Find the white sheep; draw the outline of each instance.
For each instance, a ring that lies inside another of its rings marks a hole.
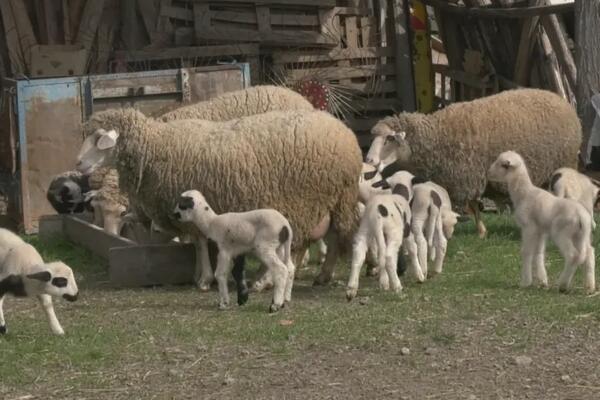
[[[591,244],[592,219],[588,211],[579,203],[571,199],[559,198],[544,190],[533,185],[523,158],[515,151],[508,151],[500,154],[488,170],[488,178],[492,181],[506,183],[515,211],[515,217],[522,234],[522,256],[521,287],[529,287],[532,283],[532,262],[535,266],[537,279],[544,288],[548,286],[547,276],[544,261],[546,239],[549,235],[565,259],[565,266],[558,280],[559,291],[563,292],[568,290],[578,265],[583,264],[585,270],[584,283],[586,291],[590,293],[595,291],[595,260],[594,249]]]
[[[596,225],[593,219],[594,211],[594,207],[598,200],[598,196],[600,189],[594,184],[590,178],[585,175],[580,173],[574,169],[565,167],[557,169],[552,175],[550,181],[550,189],[556,196],[564,198],[569,198],[577,201],[585,207],[592,217],[592,226],[594,230]]]
[[[379,285],[382,290],[393,289],[396,293],[403,289],[397,273],[397,264],[398,254],[402,245],[406,242],[409,255],[414,262],[411,263],[413,273],[420,282],[425,281],[417,259],[416,246],[411,238],[410,222],[411,218],[410,206],[404,197],[394,194],[381,194],[373,197],[368,201],[357,232],[354,238],[351,270],[346,292],[346,296],[349,301],[357,295],[359,280],[360,270],[365,260],[370,241],[373,237],[376,243],[377,265],[379,272]]]
[[[292,229],[287,219],[278,211],[271,209],[259,209],[246,212],[217,214],[212,209],[202,194],[196,190],[190,190],[183,193],[179,199],[175,208],[174,215],[175,219],[182,222],[191,222],[209,239],[214,241],[218,248],[217,268],[215,272],[215,276],[218,282],[220,299],[219,308],[226,308],[229,304],[227,281],[232,265],[233,258],[252,251],[266,265],[274,279],[274,290],[273,301],[270,307],[270,312],[276,312],[284,305],[284,301],[291,302],[291,293],[294,279],[295,267],[291,258],[291,247],[293,239]]]
[[[71,302],[76,300],[78,296],[78,288],[71,268],[61,262],[44,263],[42,258],[34,247],[24,242],[19,236],[8,230],[0,228],[0,334],[5,334],[7,330],[3,312],[3,303],[6,295],[10,294],[15,297],[24,297],[37,296],[48,319],[52,333],[63,336],[64,332],[55,314],[51,296],[62,297]]]

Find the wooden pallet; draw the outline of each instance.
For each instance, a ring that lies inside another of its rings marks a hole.
[[[343,118],[357,134],[361,147],[367,147],[372,139],[369,133],[371,127],[382,117],[400,110],[402,105],[399,100],[397,79],[398,67],[395,62],[396,49],[394,45],[393,35],[387,33],[388,29],[393,29],[393,16],[389,10],[386,25],[383,34],[379,27],[378,18],[371,14],[367,7],[336,7],[333,11],[332,27],[341,39],[340,45],[331,50],[277,51],[273,53],[273,72],[276,78],[289,84],[312,77],[339,87],[345,92],[351,93],[349,104],[350,113]],[[390,40],[385,40],[381,38],[389,36]]]

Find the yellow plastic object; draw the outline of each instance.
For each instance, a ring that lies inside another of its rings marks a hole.
[[[432,67],[430,41],[428,29],[428,21],[426,8],[424,4],[417,0],[411,0],[411,28],[413,32],[413,58],[414,70],[415,92],[417,103],[417,109],[419,112],[426,113],[433,111],[434,99],[434,77]]]

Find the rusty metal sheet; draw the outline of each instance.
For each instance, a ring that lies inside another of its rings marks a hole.
[[[17,88],[20,153],[20,173],[22,204],[23,226],[25,233],[36,233],[40,216],[55,213],[46,198],[46,191],[52,178],[57,174],[74,168],[76,157],[82,141],[80,129],[82,118],[81,80],[63,78],[55,80],[47,79],[36,81],[18,81]]]

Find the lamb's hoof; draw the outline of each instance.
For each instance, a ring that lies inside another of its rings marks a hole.
[[[315,279],[313,283],[313,286],[324,286],[328,284],[331,280],[331,277],[320,275],[318,275]]]
[[[479,231],[478,233],[478,237],[481,239],[485,239],[487,235],[487,231],[483,230],[485,231]]]
[[[57,330],[52,332],[56,335],[62,336],[63,334],[64,336],[64,331],[61,329]]]
[[[1,327],[0,325],[0,334],[5,334],[7,333],[7,329],[6,325],[2,325]]]
[[[346,297],[347,301],[351,301],[352,300],[356,297],[357,293],[357,288],[347,288],[346,293]]]
[[[386,284],[379,283],[379,289],[384,291],[388,291],[390,289],[389,284],[390,283]]]
[[[210,291],[211,285],[211,283],[210,282],[202,281],[198,281],[197,284],[198,289],[203,292],[207,292]]]
[[[540,282],[538,286],[539,286],[540,290],[541,289],[547,290],[549,287],[548,282]]]
[[[239,306],[242,306],[247,303],[247,302],[249,298],[249,293],[247,289],[243,291],[239,293],[238,292],[237,302]]]
[[[254,291],[258,293],[271,289],[273,286],[274,285],[270,282],[262,282],[258,281],[254,283],[252,287]]]
[[[569,289],[565,286],[559,286],[559,292],[562,293],[568,293]]]
[[[284,308],[284,304],[280,305],[278,305],[274,303],[270,304],[269,313],[275,313],[279,311],[280,309]]]
[[[593,287],[587,287],[586,286],[585,291],[587,295],[591,295],[595,293],[595,288]]]
[[[218,309],[222,311],[228,310],[229,309],[229,305],[228,303],[220,302],[218,306]]]
[[[393,293],[400,294],[402,292],[403,288],[404,287],[401,286],[391,289],[395,292]]]
[[[372,268],[367,268],[366,272],[366,276],[369,277],[374,277],[378,275],[378,271],[379,272],[377,267],[370,267]]]

